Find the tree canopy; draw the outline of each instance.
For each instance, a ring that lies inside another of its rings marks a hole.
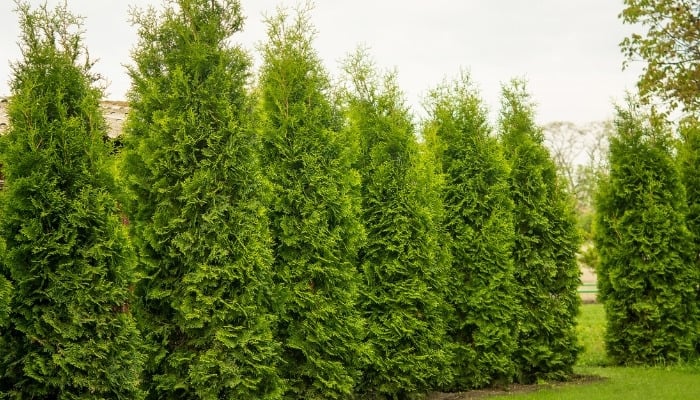
[[[638,82],[638,88],[643,100],[649,102],[656,96],[672,109],[679,109],[690,112],[700,110],[700,6],[696,0],[624,0],[625,7],[619,16],[624,23],[638,26],[646,30],[643,34],[633,33],[621,42],[621,48],[627,59],[625,67],[631,62],[640,61],[644,63],[643,70]]]

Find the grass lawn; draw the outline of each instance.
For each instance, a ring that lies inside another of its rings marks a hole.
[[[585,368],[581,367],[578,372],[586,374],[593,374],[604,378],[602,381],[554,385],[542,384],[534,391],[526,393],[512,393],[504,395],[488,396],[492,399],[506,398],[513,399],[535,399],[542,400],[546,399],[567,400],[579,399],[583,400],[626,399],[662,400],[667,399],[700,399],[700,368],[696,367],[643,368],[637,367],[605,367]]]
[[[545,383],[538,385],[535,390],[526,390],[521,393],[517,391],[502,395],[488,396],[489,399],[507,398],[512,399],[555,399],[559,400],[578,399],[584,400],[609,399],[652,399],[656,400],[687,399],[700,399],[700,362],[688,365],[648,367],[611,367],[607,365],[603,341],[605,321],[603,306],[599,304],[583,305],[578,328],[584,350],[576,367],[576,373],[589,377],[591,375],[603,378],[598,380],[588,378],[565,384],[551,384]],[[463,399],[476,397],[465,393]]]

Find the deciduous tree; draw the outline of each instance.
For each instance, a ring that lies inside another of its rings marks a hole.
[[[624,23],[640,27],[646,31],[642,33],[633,33],[621,42],[621,48],[627,59],[625,66],[634,61],[642,61],[644,66],[637,85],[643,100],[649,101],[656,95],[672,109],[680,108],[685,111],[700,111],[700,6],[697,1],[689,0],[624,0],[625,7],[619,16]]]

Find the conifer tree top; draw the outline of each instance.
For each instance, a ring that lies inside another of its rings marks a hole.
[[[10,128],[5,138],[7,146],[1,161],[7,186],[15,179],[35,172],[39,168],[52,169],[53,179],[58,179],[66,190],[72,187],[78,189],[90,179],[99,179],[103,185],[112,181],[105,170],[96,167],[103,163],[108,151],[102,140],[105,133],[105,122],[99,110],[99,103],[104,89],[96,84],[101,77],[90,70],[94,64],[83,44],[82,18],[71,13],[64,3],[51,10],[45,4],[33,10],[27,2],[17,1],[17,11],[22,29],[20,43],[23,59],[12,63],[13,77],[11,84],[12,96],[8,104],[8,116]],[[22,161],[29,151],[40,155],[44,162],[30,170]],[[83,167],[98,175],[84,174]],[[93,144],[86,147],[85,142]]]
[[[542,131],[535,123],[535,105],[527,89],[526,81],[522,80],[514,79],[507,85],[503,85],[502,92],[501,109],[499,117],[499,123],[509,125],[509,129],[502,130],[502,134],[506,147],[516,145],[527,137],[539,144],[543,144],[544,138]]]

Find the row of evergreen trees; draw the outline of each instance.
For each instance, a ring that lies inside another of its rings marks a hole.
[[[313,48],[313,28],[304,9],[292,18],[282,11],[268,19],[268,42],[261,46],[263,61],[256,84],[250,87],[251,57],[228,41],[242,28],[243,19],[238,0],[170,0],[162,11],[148,9],[132,14],[140,36],[131,67],[130,113],[124,129],[123,150],[115,158],[104,138],[106,128],[98,107],[102,91],[96,87],[79,31],[80,21],[63,6],[51,10],[18,3],[24,59],[14,64],[9,131],[0,146],[7,186],[0,194],[0,394],[10,398],[295,399],[410,398],[430,390],[463,390],[503,382],[565,378],[571,371],[579,350],[573,327],[578,306],[577,235],[569,198],[559,183],[523,84],[505,86],[497,136],[489,128],[487,113],[468,74],[435,88],[426,99],[428,115],[421,131],[415,125],[393,73],[380,74],[361,50],[345,60],[345,82],[333,86]]]

